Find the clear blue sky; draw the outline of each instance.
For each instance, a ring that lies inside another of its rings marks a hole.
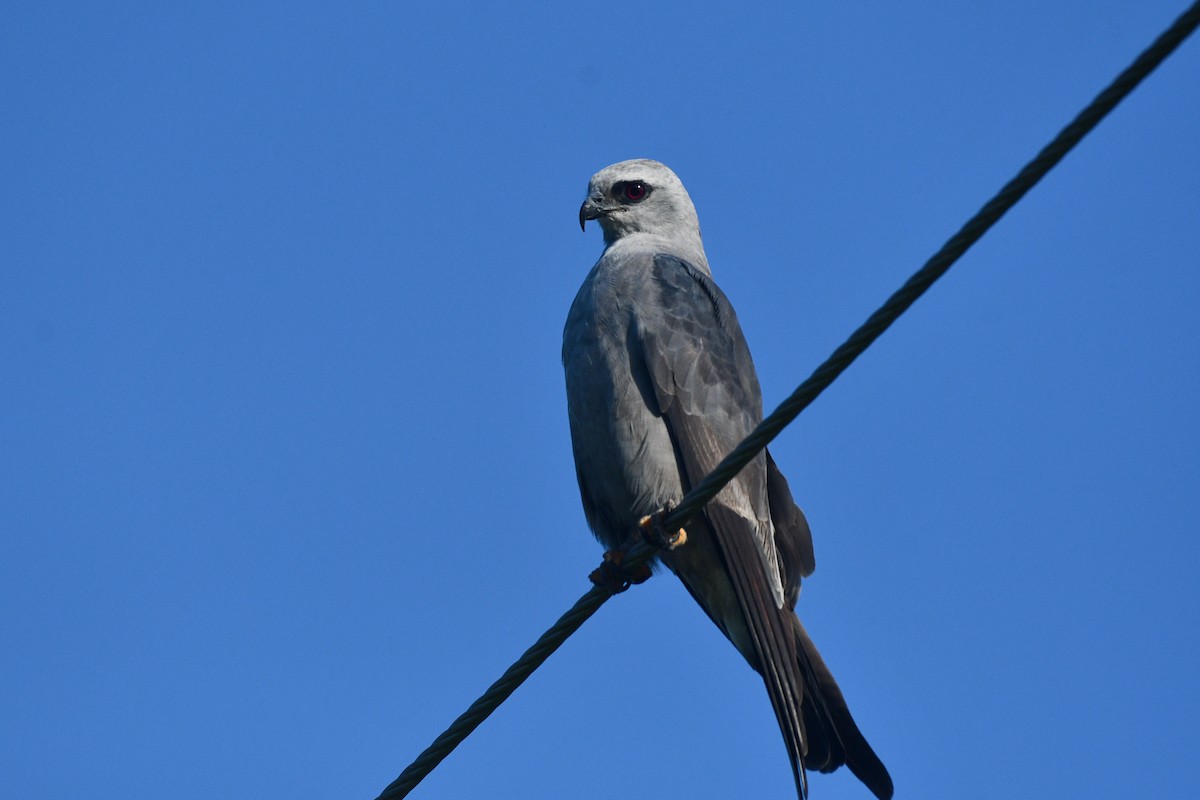
[[[582,593],[601,553],[579,511],[558,352],[565,310],[602,245],[575,217],[589,175],[617,159],[652,156],[675,168],[695,199],[715,276],[737,307],[771,408],[1185,7],[1184,1],[1077,2],[762,4],[738,10],[694,3],[18,4],[2,12],[0,46],[0,795],[15,798],[372,798]],[[799,609],[904,798],[1183,797],[1195,791],[1200,621],[1200,340],[1200,41],[1190,41],[794,424],[773,448],[814,528],[818,565]],[[786,753],[759,680],[669,575],[611,601],[414,793],[413,798],[789,797]],[[813,800],[868,797],[848,772],[812,778]]]

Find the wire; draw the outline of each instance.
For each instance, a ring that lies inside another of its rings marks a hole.
[[[1081,112],[935,254],[777,408],[665,517],[661,525],[669,531],[682,527],[788,425],[1015,204],[1047,174],[1093,128],[1200,25],[1200,4],[1198,0]],[[609,590],[595,585],[477,700],[378,796],[377,800],[396,800],[404,797],[512,693],[613,594]],[[628,568],[643,563],[654,555],[654,548],[640,541],[625,556],[624,563]]]
[[[1200,1],[1193,5],[1080,113],[973,217],[823,363],[768,417],[671,511],[662,524],[668,531],[682,527],[790,423],[978,240],[1186,38],[1200,23],[1200,5]]]

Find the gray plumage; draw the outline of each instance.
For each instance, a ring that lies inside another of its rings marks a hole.
[[[605,251],[584,282],[570,309],[564,332],[563,354],[572,442],[585,516],[596,535],[609,550],[626,546],[638,520],[678,501],[756,426],[762,417],[761,394],[753,363],[734,310],[711,276],[694,207],[676,174],[657,161],[633,160],[612,165],[592,176],[579,221],[598,220],[604,232]],[[801,582],[815,567],[810,530],[771,454],[764,452],[746,467],[689,525],[687,544],[660,557],[764,681],[790,756],[799,796],[807,797],[806,768],[826,772],[845,764],[880,798],[891,798],[893,786],[885,768],[860,733],[831,674],[794,613]]]

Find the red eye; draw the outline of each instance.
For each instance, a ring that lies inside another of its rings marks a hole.
[[[637,203],[642,201],[649,195],[651,187],[640,181],[630,181],[621,183],[618,187],[620,198],[630,203]]]

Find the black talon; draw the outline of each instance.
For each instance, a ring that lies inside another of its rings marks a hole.
[[[627,552],[623,550],[611,550],[604,553],[602,564],[588,576],[595,586],[605,588],[613,595],[626,591],[632,584],[639,584],[649,579],[652,575],[650,565],[644,562],[633,567],[626,567],[623,562]]]

